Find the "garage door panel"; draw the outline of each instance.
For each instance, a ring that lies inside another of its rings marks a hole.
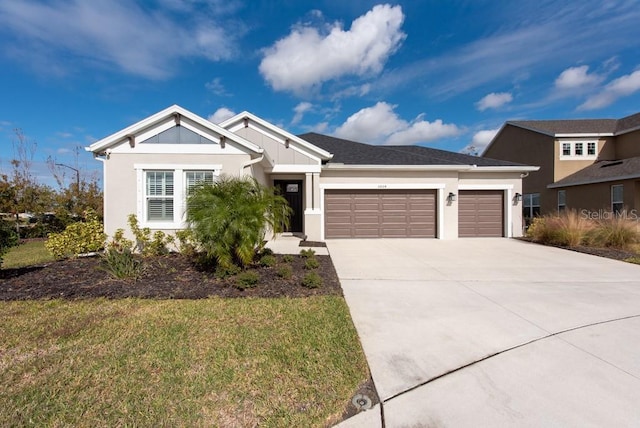
[[[325,192],[325,234],[326,238],[365,237],[435,237],[436,226],[436,190],[335,190],[331,189]]]
[[[479,190],[477,191],[460,191],[458,201],[458,223],[459,221],[458,233],[460,237],[500,237],[504,236],[504,191],[500,190]]]

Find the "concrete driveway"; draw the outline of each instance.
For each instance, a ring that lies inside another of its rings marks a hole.
[[[440,240],[329,240],[328,246],[371,369],[373,379],[383,404],[381,411],[386,427],[421,426],[453,427],[506,426],[598,426],[640,426],[640,266],[509,239],[478,239]],[[358,415],[341,426],[381,426],[380,414],[374,410]]]

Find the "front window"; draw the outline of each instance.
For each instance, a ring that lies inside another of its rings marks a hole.
[[[595,160],[597,157],[597,140],[591,141],[561,141],[560,158],[562,160]]]
[[[186,196],[190,195],[192,191],[197,185],[205,183],[206,184],[213,184],[213,171],[187,171],[185,175],[186,189]]]
[[[588,142],[587,145],[587,155],[591,156],[595,156],[596,154],[596,143],[594,142]]]
[[[534,193],[532,194],[527,194],[523,195],[523,217],[526,219],[531,219],[535,217],[540,215],[540,193]]]
[[[566,210],[566,191],[564,190],[559,190],[557,195],[558,201],[558,212],[560,213]]]
[[[173,171],[146,171],[146,201],[147,205],[146,216],[148,221],[173,221],[174,217],[174,176]]]
[[[563,156],[570,156],[571,154],[571,144],[569,143],[563,143],[562,146],[562,152]]]
[[[583,154],[583,143],[576,143],[575,146],[575,155],[578,156],[582,156]]]
[[[624,192],[623,185],[612,185],[611,188],[611,192],[612,212],[616,214],[620,214],[623,210],[624,206]]]

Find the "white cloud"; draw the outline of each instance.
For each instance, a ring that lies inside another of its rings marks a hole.
[[[487,146],[493,139],[498,132],[499,132],[500,128],[495,129],[483,130],[477,132],[473,135],[471,143],[461,150],[462,153],[473,152],[479,154],[483,153]]]
[[[339,22],[330,25],[328,29],[319,29],[308,24],[299,26],[293,29],[290,34],[265,50],[259,69],[261,73],[274,90],[302,93],[327,81],[346,75],[363,76],[372,73],[379,73],[390,55],[396,51],[406,36],[401,30],[404,17],[400,6],[378,5],[353,21],[349,30],[344,30]]]
[[[185,58],[204,58],[215,61],[231,58],[234,49],[234,33],[223,25],[224,21],[205,13],[177,17],[161,10],[150,13],[135,3],[123,0],[95,1],[72,0],[41,3],[27,2],[0,2],[0,28],[4,28],[14,40],[13,44],[5,45],[5,50],[16,58],[27,62],[34,67],[50,66],[52,71],[61,74],[82,65],[98,66],[105,69],[117,69],[126,73],[153,79],[163,79],[172,75],[179,60]]]
[[[218,109],[212,114],[207,118],[210,122],[217,124],[218,124],[236,115],[237,113],[225,107],[222,107]]]
[[[215,78],[205,84],[205,87],[216,95],[221,96],[229,96],[231,95],[226,89],[222,83],[220,78]]]
[[[609,83],[598,93],[588,98],[583,104],[578,107],[579,110],[593,110],[608,106],[613,103],[618,99],[632,94],[640,90],[640,69],[630,74],[617,78]]]
[[[555,86],[560,89],[574,89],[594,85],[602,81],[603,77],[594,73],[588,74],[589,65],[584,65],[577,67],[572,67],[568,68],[561,73],[555,81]]]
[[[512,94],[507,92],[500,93],[491,93],[482,98],[481,100],[476,103],[476,108],[481,111],[488,109],[493,109],[498,108],[512,101],[513,99]]]
[[[439,119],[432,122],[423,120],[422,115],[418,116],[413,122],[408,122],[402,119],[393,111],[395,106],[379,101],[375,106],[362,109],[349,117],[341,126],[336,129],[335,134],[338,137],[368,143],[378,144],[405,145],[434,141],[440,138],[452,137],[460,134],[462,130],[454,124],[445,124]]]
[[[312,104],[308,102],[300,102],[294,109],[295,114],[291,122],[292,126],[300,122],[306,112],[313,108]]]

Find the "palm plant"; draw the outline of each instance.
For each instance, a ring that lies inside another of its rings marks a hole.
[[[244,267],[253,261],[257,250],[262,247],[267,229],[277,233],[282,232],[289,224],[289,219],[292,211],[285,199],[276,193],[276,190],[262,185],[253,178],[247,177],[242,178],[222,176],[214,184],[202,184],[195,188],[187,199],[187,219],[195,238],[204,250],[208,258],[215,259],[220,267],[228,268],[237,262]]]

